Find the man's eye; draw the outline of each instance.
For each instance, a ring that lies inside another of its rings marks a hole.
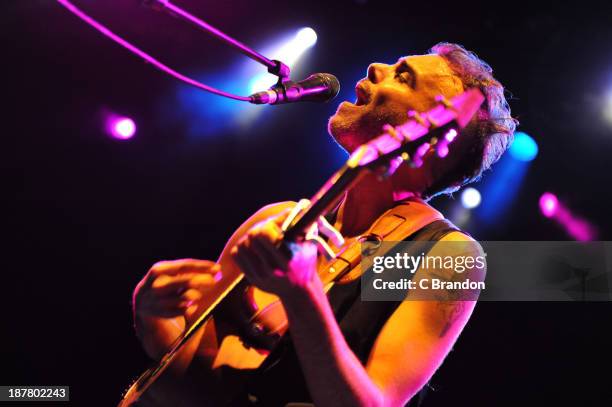
[[[412,79],[410,73],[406,71],[401,72],[397,73],[396,74],[396,79],[403,83],[410,84]]]

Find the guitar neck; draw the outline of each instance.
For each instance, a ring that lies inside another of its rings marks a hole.
[[[356,168],[347,163],[329,179],[323,186],[311,199],[311,204],[299,217],[296,222],[287,229],[284,234],[284,241],[288,242],[295,241],[305,234],[312,224],[316,222],[319,217],[325,215],[335,207],[343,197],[345,192],[353,186],[365,173],[364,169]]]
[[[448,147],[458,134],[458,130],[466,126],[484,101],[484,97],[478,89],[470,89],[448,101],[444,97],[437,98],[439,104],[424,114],[408,112],[412,119],[401,125],[394,128],[390,126],[384,128],[385,132],[361,146],[353,152],[344,166],[334,174],[311,200],[310,205],[284,233],[284,242],[295,241],[304,235],[310,227],[321,216],[329,212],[339,201],[343,194],[355,184],[366,171],[381,171],[390,176],[404,160],[411,165],[418,167],[429,150],[434,147],[439,157],[445,157],[448,153]]]

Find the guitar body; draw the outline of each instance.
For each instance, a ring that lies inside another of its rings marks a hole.
[[[139,406],[201,406],[215,394],[239,394],[241,381],[247,372],[258,368],[287,329],[287,318],[278,298],[250,286],[243,279],[244,275],[233,261],[230,252],[242,237],[255,225],[296,206],[294,202],[284,202],[263,207],[239,227],[226,244],[218,260],[221,266],[222,278],[212,286],[196,309],[187,316],[190,322],[163,358],[152,368],[139,377],[124,395],[118,407]],[[422,114],[411,112],[414,118],[395,128],[387,126],[384,133],[356,149],[342,168],[333,175],[304,207],[300,200],[295,216],[283,230],[283,243],[314,238],[307,233],[320,217],[328,213],[348,190],[368,171],[379,176],[390,176],[402,162],[418,167],[422,165],[424,155],[436,152],[440,158],[448,155],[448,146],[472,118],[484,100],[484,96],[476,89],[471,89],[449,100],[439,97],[439,105]],[[345,242],[342,253],[337,253],[320,238],[319,243],[333,260],[324,267],[319,262],[319,275],[325,287],[359,276],[343,273],[358,266],[359,253],[349,253],[361,250],[354,242]],[[217,374],[223,374],[224,389],[214,385],[220,381],[211,380]],[[227,405],[227,397],[222,401],[211,401],[207,405]]]
[[[246,371],[258,368],[287,329],[286,315],[278,298],[249,285],[242,278],[242,273],[231,257],[230,251],[249,230],[257,224],[292,208],[295,202],[282,202],[263,207],[249,218],[235,231],[226,244],[218,259],[222,272],[222,277],[193,312],[197,315],[210,308],[215,307],[209,319],[185,344],[165,370],[153,378],[156,367],[150,369],[140,376],[124,395],[118,407],[139,406],[180,406],[201,405],[205,395],[199,394],[197,380],[206,380],[205,377],[198,378],[191,365],[197,365],[233,376],[229,381],[238,386],[240,371]]]
[[[236,369],[255,369],[262,363],[266,356],[286,330],[287,326],[287,319],[278,297],[260,290],[250,285],[245,281],[241,281],[234,291],[228,295],[213,314],[214,321],[218,321],[217,341],[218,345],[216,357],[212,362],[212,368],[226,366]],[[243,274],[234,262],[229,252],[247,232],[254,226],[291,209],[295,206],[295,202],[282,202],[265,206],[244,222],[230,238],[219,257],[218,262],[221,266],[223,276],[221,282],[226,279],[232,279]]]

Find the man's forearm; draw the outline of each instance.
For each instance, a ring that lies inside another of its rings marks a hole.
[[[185,406],[224,405],[231,397],[231,392],[225,387],[219,372],[213,371],[212,362],[209,358],[198,358],[196,354],[206,327],[202,327],[190,340],[177,355],[167,371],[160,376],[146,393],[145,400],[152,401],[154,406],[163,405],[170,405],[178,403]],[[174,341],[183,331],[182,327],[173,320],[169,319],[146,317],[137,317],[135,324],[137,334],[147,354],[157,361],[167,352]],[[150,405],[145,402],[144,406]],[[192,366],[195,362],[196,366]]]
[[[306,289],[284,299],[283,304],[288,316],[290,333],[298,355],[313,400],[317,406],[381,406],[385,405],[383,393],[369,377],[365,369],[349,347],[344,338],[336,321],[326,296],[322,289],[320,281],[317,280]]]
[[[177,324],[175,320],[149,317],[135,317],[135,329],[143,347],[148,356],[157,361],[168,351],[178,336],[182,334],[184,327]],[[190,366],[197,352],[204,330],[202,327],[190,340],[179,353],[172,364],[171,369],[176,373],[182,373]],[[211,362],[207,360],[205,365],[210,368]]]
[[[183,329],[175,324],[173,320],[144,316],[134,315],[134,326],[136,334],[148,356],[155,360],[159,360],[168,349],[174,340],[179,336]]]

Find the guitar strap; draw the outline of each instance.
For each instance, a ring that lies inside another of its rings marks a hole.
[[[327,291],[336,283],[340,285],[354,281],[361,277],[361,247],[363,242],[402,241],[431,224],[444,219],[441,213],[422,201],[416,200],[409,200],[401,202],[381,215],[372,225],[369,229],[358,238],[351,242],[331,261],[319,269],[319,275]],[[273,379],[284,374],[287,364],[291,366],[298,361],[292,353],[287,353],[289,335],[285,335],[279,345],[263,363],[257,371],[261,375],[269,374]],[[313,407],[311,403],[288,403],[285,407]],[[274,373],[274,367],[284,358],[290,359]],[[433,236],[430,232],[425,234],[428,238]],[[444,227],[445,233],[451,229]]]
[[[362,243],[368,242],[401,241],[433,222],[444,219],[442,214],[422,201],[416,200],[407,200],[398,204],[381,215],[366,232],[356,239],[344,249],[318,273],[324,284],[329,285],[334,281],[345,283],[360,277],[362,273],[360,266]]]

